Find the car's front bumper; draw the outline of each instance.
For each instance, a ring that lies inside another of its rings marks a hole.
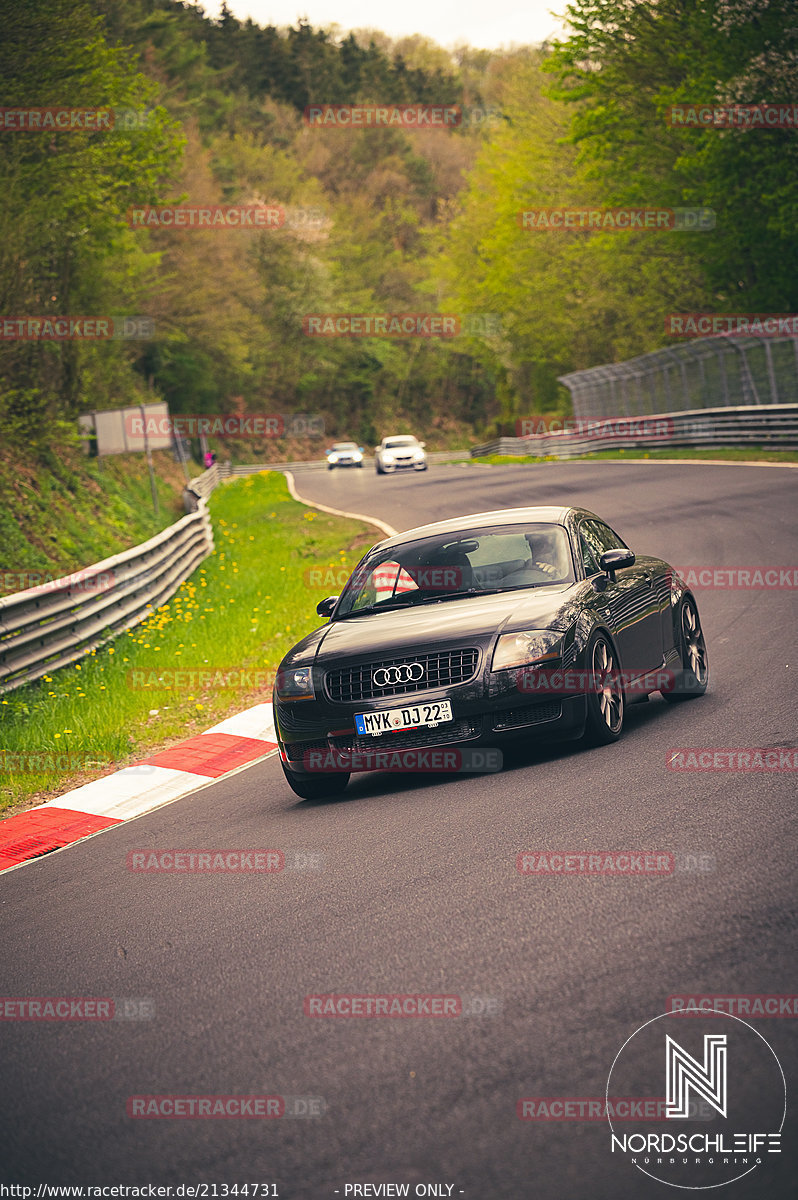
[[[354,727],[354,711],[374,711],[378,706],[368,702],[344,708],[317,701],[275,702],[274,708],[279,750],[284,763],[296,775],[313,774],[319,761],[318,751],[332,751],[355,757],[383,752],[422,750],[452,747],[499,747],[513,743],[536,744],[572,739],[580,736],[584,730],[586,713],[585,697],[581,695],[534,699],[518,694],[493,701],[475,697],[467,699],[453,692],[448,695],[428,693],[401,697],[393,702],[392,707],[403,707],[443,699],[452,699],[453,720],[439,725],[377,735],[358,735]]]
[[[410,459],[408,460],[395,460],[389,464],[381,461],[380,465],[384,471],[389,472],[396,470],[407,470],[409,469],[422,470],[426,469],[427,465],[426,459],[418,460]]]

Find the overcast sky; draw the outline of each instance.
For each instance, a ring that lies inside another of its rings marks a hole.
[[[492,49],[513,44],[537,44],[553,35],[562,36],[563,25],[549,10],[564,13],[567,0],[481,0],[404,0],[400,3],[374,3],[367,0],[228,0],[228,7],[241,20],[251,17],[258,25],[294,26],[298,17],[306,17],[314,28],[337,25],[343,30],[366,28],[379,29],[393,38],[420,33],[446,47],[465,42],[475,47]],[[208,16],[217,17],[221,5],[220,0],[208,0],[201,5]]]

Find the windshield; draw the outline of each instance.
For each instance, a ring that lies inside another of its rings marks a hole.
[[[410,436],[398,437],[386,439],[384,443],[384,448],[388,449],[409,446],[414,446],[418,445],[417,438]]]
[[[573,581],[574,577],[568,536],[562,526],[542,523],[519,526],[502,526],[422,539],[373,553],[364,559],[350,578],[343,592],[335,619],[368,611],[430,603],[470,595],[541,587]]]
[[[337,451],[358,449],[357,445],[353,442],[345,442],[341,443],[335,443],[332,447],[332,451]]]

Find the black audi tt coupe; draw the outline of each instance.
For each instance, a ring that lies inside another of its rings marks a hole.
[[[636,555],[605,522],[584,508],[532,507],[482,513],[422,526],[378,543],[362,558],[339,595],[322,600],[316,611],[330,621],[297,643],[281,662],[274,688],[275,722],[283,771],[295,794],[310,799],[341,793],[354,770],[378,768],[388,752],[473,747],[582,738],[594,744],[614,742],[622,734],[625,706],[658,691],[670,702],[703,695],[708,684],[708,658],[696,600],[675,569],[658,558]]]

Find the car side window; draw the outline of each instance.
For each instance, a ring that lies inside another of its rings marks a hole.
[[[398,561],[381,562],[362,582],[360,591],[352,605],[353,610],[391,600],[398,595],[418,590],[418,585]]]
[[[600,547],[597,557],[605,551],[613,549],[627,549],[626,545],[614,531],[603,522],[596,520],[591,520],[583,523],[588,526],[595,535],[596,542]]]
[[[579,528],[580,550],[586,576],[589,577],[600,572],[600,568],[598,564],[598,559],[602,551],[598,539],[590,527],[591,523],[584,521]]]

